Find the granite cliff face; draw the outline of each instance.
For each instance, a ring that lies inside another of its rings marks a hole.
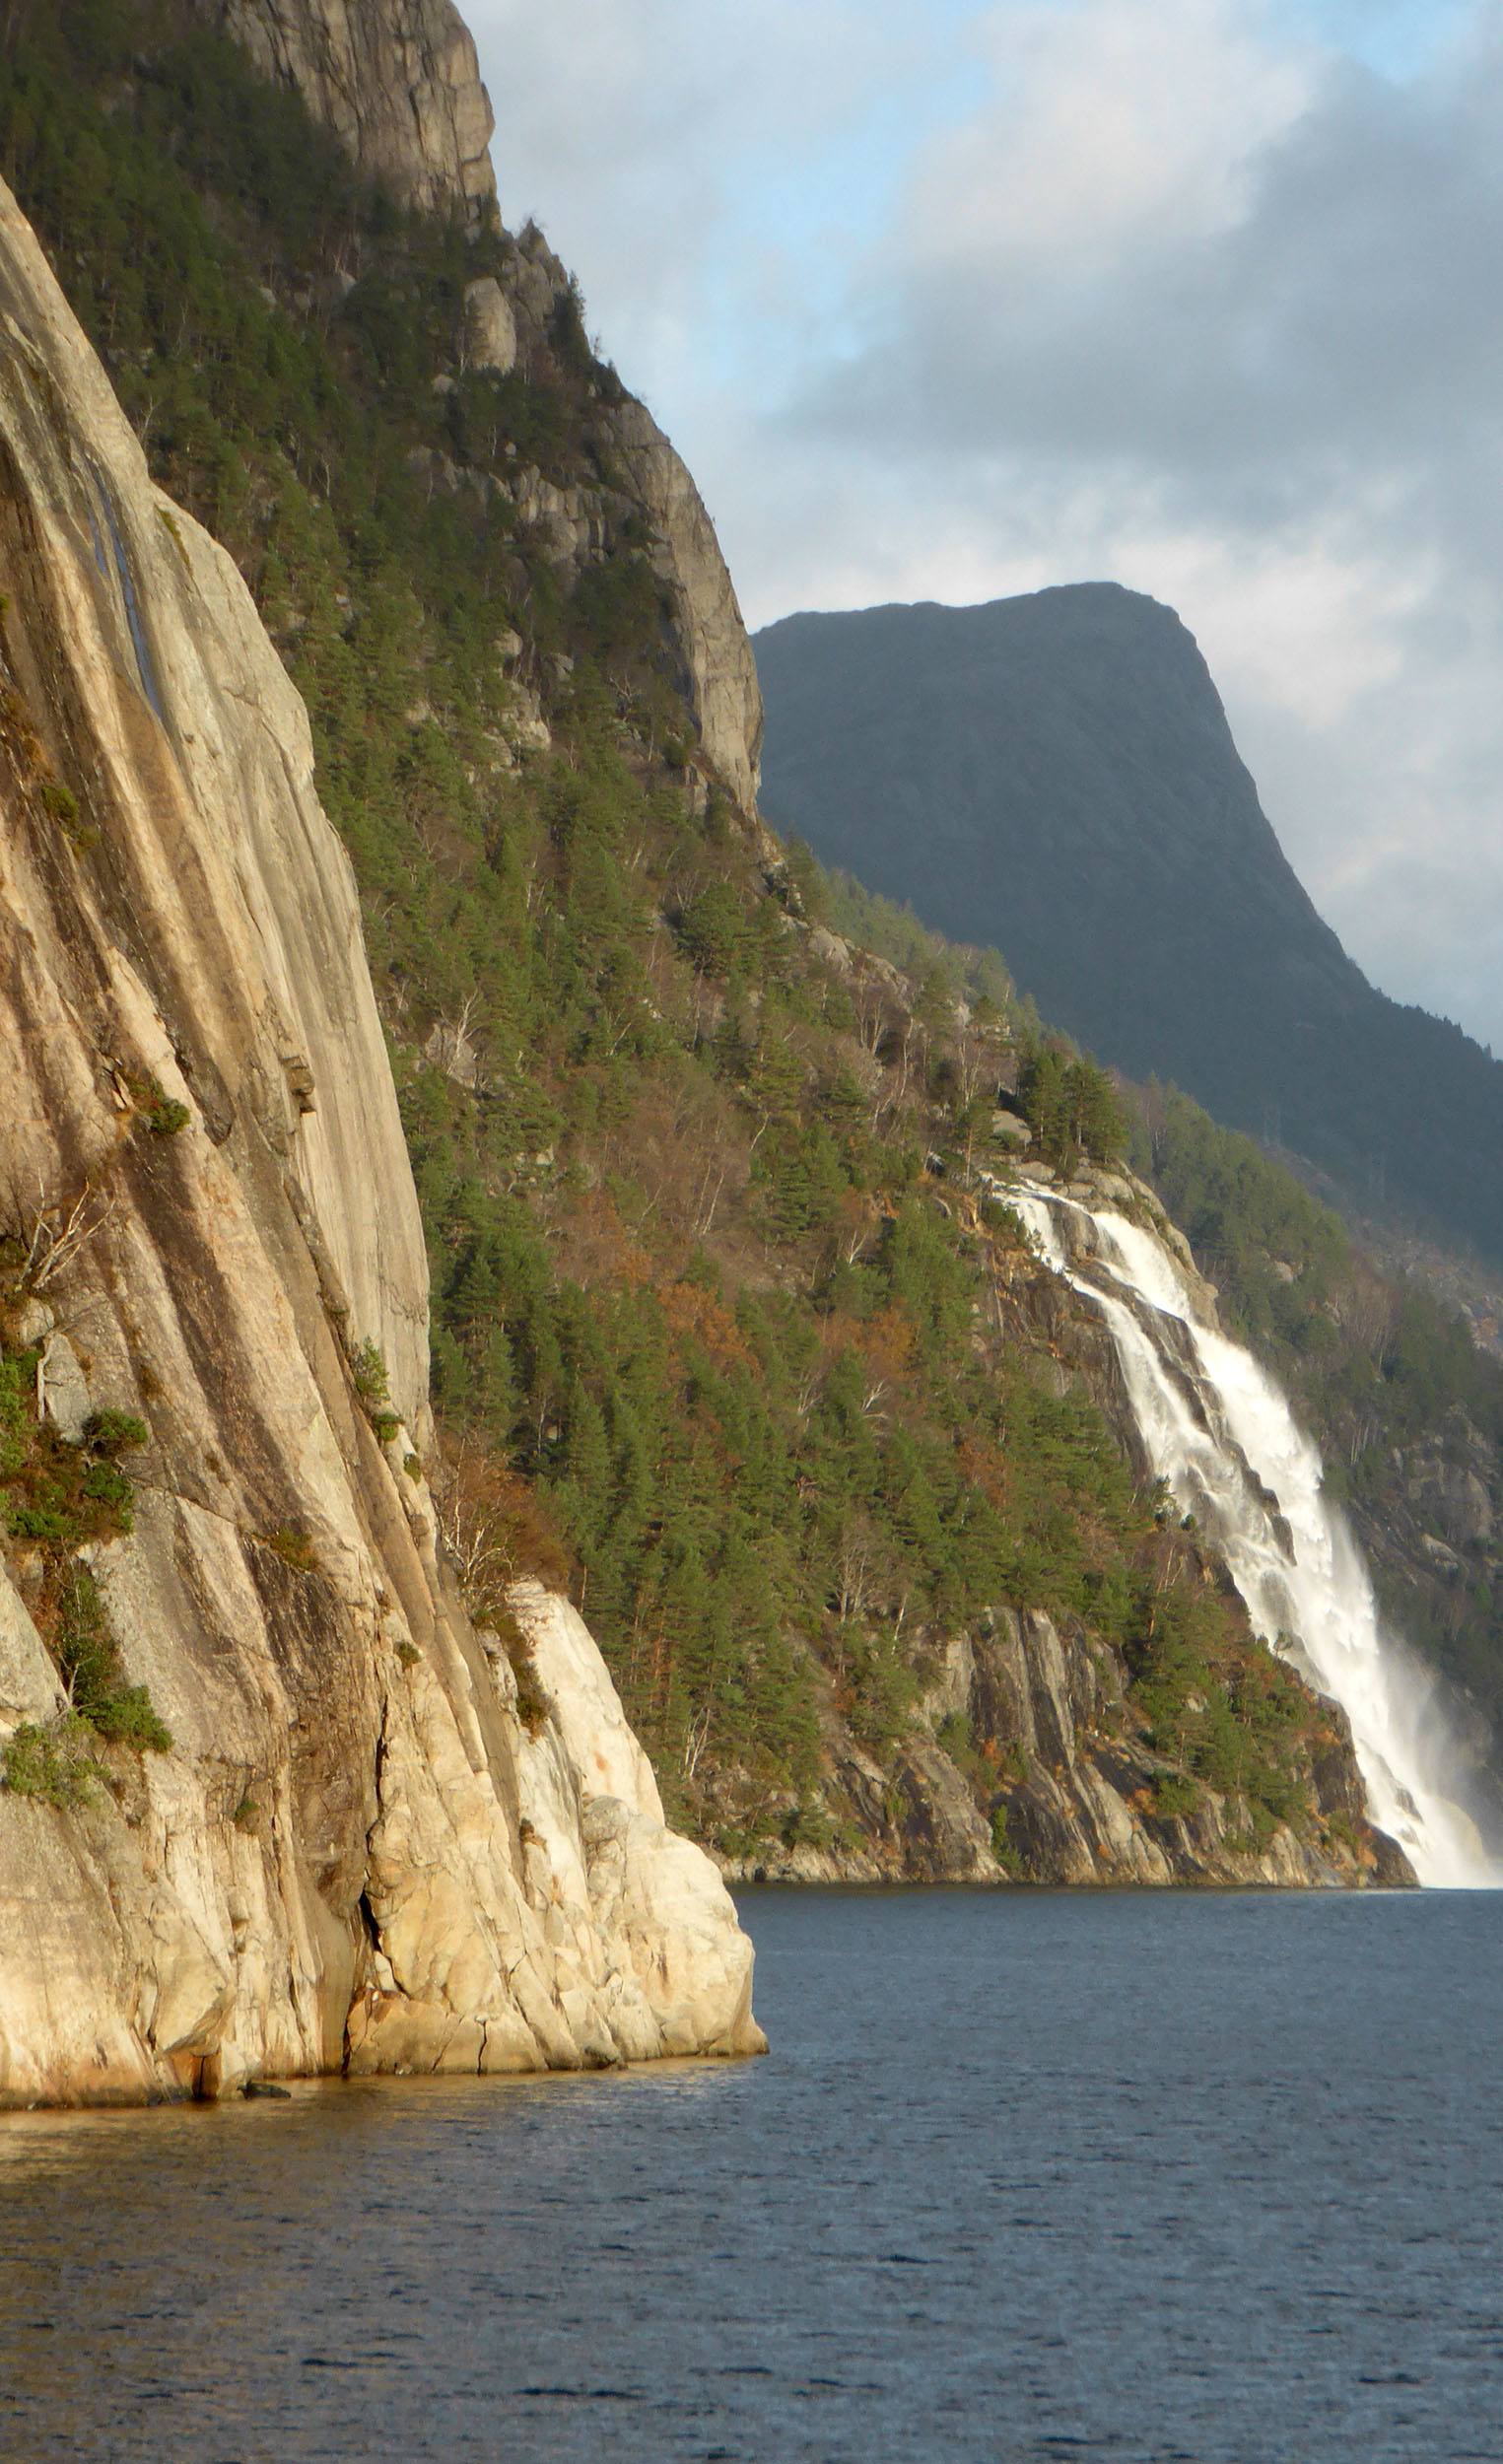
[[[846,1735],[831,1734],[832,1796],[863,1835],[859,1847],[829,1847],[796,1841],[728,1862],[736,1880],[800,1882],[1028,1882],[1058,1887],[1217,1884],[1317,1888],[1410,1883],[1414,1878],[1401,1852],[1369,1826],[1347,1724],[1334,1704],[1311,1774],[1313,1798],[1323,1817],[1337,1817],[1341,1836],[1319,1842],[1283,1822],[1260,1848],[1250,1844],[1246,1806],[1233,1795],[1207,1790],[1187,1814],[1160,1813],[1154,1801],[1163,1763],[1125,1716],[1128,1678],[1119,1656],[1046,1614],[1001,1608],[984,1633],[956,1636],[942,1652],[939,1677],[923,1705],[924,1728],[904,1741],[886,1769]],[[981,1805],[1000,1766],[1023,1774],[1007,1795],[1004,1838],[990,1823]],[[950,1741],[958,1731],[966,1739],[958,1761]]]
[[[698,720],[706,752],[739,805],[749,813],[757,806],[764,717],[755,661],[732,583],[702,497],[684,462],[642,404],[629,396],[612,415],[614,442],[631,496],[644,509],[659,543],[658,570],[675,602],[674,630],[688,695]]]
[[[9,193],[0,208],[0,1356],[7,1378],[0,1675],[0,2104],[223,2092],[250,2075],[403,2069],[519,2070],[757,2047],[749,1948],[709,1860],[664,1829],[657,1792],[593,1643],[566,1603],[524,1588],[513,1605],[532,1657],[524,1719],[512,1656],[469,1621],[444,1563],[421,1460],[428,1441],[426,1255],[346,859],[314,797],[307,722],[230,559],[151,485],[139,447]],[[59,1640],[81,1598],[117,1669],[172,1733],[169,1751],[90,1739],[92,1774],[78,1766],[79,1667]],[[43,1784],[17,1785],[22,1743]],[[131,1478],[109,1458],[123,1431]]]
[[[588,569],[609,565],[633,537],[646,534],[658,592],[661,642],[675,686],[698,728],[703,760],[745,815],[756,811],[764,717],[755,661],[732,582],[702,497],[683,460],[643,404],[613,382],[609,390],[594,387],[595,475],[561,487],[523,461],[507,482],[521,527],[540,543],[566,594]],[[497,275],[479,277],[467,290],[471,365],[529,380],[546,365],[572,295],[570,275],[535,227],[529,225],[519,236],[504,235]],[[452,464],[432,474],[439,485],[461,486],[464,475]]]
[[[496,182],[489,150],[495,124],[471,35],[449,0],[195,0],[204,17],[239,39],[265,74],[298,90],[316,118],[330,126],[364,170],[388,184],[403,200],[424,210],[458,211],[473,223],[495,218]]]

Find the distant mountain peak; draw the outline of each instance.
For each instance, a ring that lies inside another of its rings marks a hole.
[[[764,787],[769,815],[876,891],[911,902],[926,924],[965,940],[994,944],[1047,1016],[1130,1075],[1173,1077],[1221,1118],[1312,1161],[1363,1200],[1381,1189],[1390,1203],[1495,1257],[1503,1252],[1503,1068],[1456,1027],[1390,1000],[1369,984],[1313,907],[1263,810],[1199,647],[1172,607],[1114,582],[1084,582],[964,608],[925,604],[789,617],[755,637],[767,711]]]

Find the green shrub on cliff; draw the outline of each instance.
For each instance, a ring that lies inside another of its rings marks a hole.
[[[31,1431],[35,1415],[35,1352],[0,1354],[0,1480],[22,1470],[31,1448]]]
[[[141,1750],[168,1751],[171,1745],[171,1734],[153,1708],[147,1687],[124,1683],[118,1648],[110,1632],[102,1598],[93,1574],[79,1563],[70,1567],[62,1584],[56,1611],[54,1654],[73,1711],[102,1738]]]
[[[1035,1134],[1035,1152],[1068,1178],[1083,1159],[1109,1165],[1121,1156],[1127,1144],[1128,1124],[1110,1075],[1061,1044],[1037,1042],[1024,1049],[1018,1075],[1018,1102]]]
[[[90,1801],[96,1781],[102,1777],[102,1767],[89,1749],[90,1725],[77,1714],[66,1714],[48,1723],[22,1722],[6,1742],[0,1761],[0,1781],[14,1796],[37,1800],[59,1811],[70,1811]]]

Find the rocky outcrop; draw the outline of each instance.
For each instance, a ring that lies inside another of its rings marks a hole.
[[[265,74],[297,90],[316,118],[329,126],[365,171],[388,185],[402,200],[425,210],[461,212],[468,222],[490,222],[496,215],[496,182],[489,150],[495,123],[472,37],[450,0],[195,0],[203,16],[239,39]]]
[[[645,511],[657,538],[657,569],[675,603],[674,631],[683,663],[685,690],[700,727],[704,749],[738,803],[748,812],[756,807],[764,718],[755,661],[731,581],[705,506],[685,464],[641,402],[628,398],[612,416],[613,441],[632,495]]]
[[[749,1949],[709,1861],[672,1835],[597,1652],[566,1604],[520,1595],[549,1710],[521,1718],[512,1664],[474,1631],[446,1571],[427,1483],[427,1293],[425,1248],[345,857],[315,799],[307,722],[230,559],[150,484],[140,448],[9,195],[0,204],[0,1352],[6,1417],[0,1449],[0,2104],[225,2091],[249,2076],[373,2069],[512,2070],[756,2048]],[[71,1585],[171,1747],[140,1752],[68,1719],[59,1601]]]
[[[730,577],[701,494],[682,459],[641,401],[615,387],[613,398],[601,398],[594,415],[604,481],[558,486],[525,465],[507,481],[520,524],[538,537],[551,563],[570,586],[584,568],[619,553],[628,534],[646,532],[654,573],[663,592],[665,643],[706,759],[743,812],[756,810],[764,716],[755,660]],[[473,363],[503,373],[536,371],[547,359],[557,315],[570,288],[568,273],[534,226],[504,242],[499,277],[478,279],[467,292],[468,336]]]
[[[1311,1773],[1313,1803],[1320,1815],[1339,1817],[1338,1833],[1319,1840],[1280,1822],[1259,1846],[1247,1802],[1207,1789],[1188,1814],[1163,1813],[1156,1803],[1163,1762],[1121,1718],[1123,1674],[1114,1654],[1080,1634],[1061,1634],[1036,1611],[1022,1620],[1004,1618],[981,1659],[975,1717],[979,1731],[1016,1738],[1019,1783],[1006,1796],[1005,1842],[1021,1870],[1069,1883],[1200,1882],[1337,1886],[1364,1880],[1398,1883],[1413,1880],[1403,1858],[1383,1835],[1369,1829],[1348,1728],[1332,1704]]]
[[[1404,1461],[1404,1495],[1422,1532],[1455,1553],[1487,1556],[1498,1539],[1499,1514],[1495,1491],[1499,1472],[1494,1452],[1461,1406],[1452,1406],[1439,1430],[1426,1445],[1413,1447]]]
[[[465,287],[465,312],[470,365],[503,376],[514,369],[518,353],[518,339],[514,314],[500,284],[494,276],[479,277]]]
[[[472,222],[494,226],[498,207],[488,147],[494,123],[471,37],[448,0],[370,0],[360,9],[339,0],[197,0],[206,15],[240,41],[263,72],[292,86],[362,166],[417,206],[442,212],[460,206]],[[665,594],[666,643],[706,759],[739,807],[750,814],[758,795],[763,720],[755,658],[715,529],[687,466],[643,404],[618,388],[597,414],[605,483],[561,488],[525,466],[507,480],[522,527],[535,529],[565,582],[619,549],[625,528],[645,526],[654,571]],[[569,275],[531,225],[516,239],[505,238],[497,273],[479,273],[465,292],[468,365],[502,376],[534,370],[549,351],[555,318],[570,290]]]
[[[953,1637],[942,1649],[938,1677],[924,1708],[930,1732],[906,1739],[885,1769],[843,1735],[830,1734],[832,1818],[827,1835],[765,1844],[725,1864],[732,1876],[749,1881],[1008,1882],[1119,1886],[1193,1883],[1323,1887],[1413,1882],[1402,1853],[1369,1825],[1347,1723],[1332,1704],[1309,1769],[1312,1805],[1327,1826],[1319,1835],[1280,1822],[1256,1838],[1254,1813],[1241,1798],[1206,1789],[1187,1814],[1160,1811],[1157,1787],[1167,1768],[1126,1712],[1127,1672],[1116,1654],[1078,1629],[1062,1629],[1042,1611],[1001,1610],[983,1634]]]

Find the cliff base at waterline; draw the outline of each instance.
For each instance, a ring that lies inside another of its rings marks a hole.
[[[346,858],[315,800],[307,721],[230,559],[150,483],[140,449],[14,202],[0,193],[0,2105],[224,2093],[249,2078],[339,2071],[520,2071],[762,2047],[750,2009],[752,1952],[710,1860],[671,1834],[599,1655],[565,1602],[518,1590],[510,1651],[472,1625],[445,1566],[423,1464],[429,1445],[426,1254]]]

